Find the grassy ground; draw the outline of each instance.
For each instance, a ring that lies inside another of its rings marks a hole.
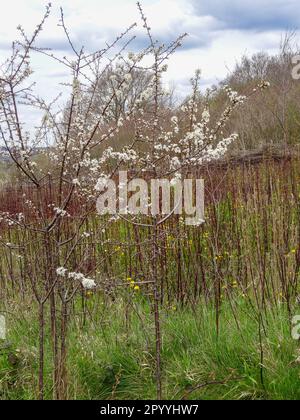
[[[168,399],[195,399],[212,400],[236,399],[246,400],[251,399],[296,400],[300,399],[299,352],[299,344],[292,339],[289,326],[288,315],[282,307],[272,314],[271,310],[264,322],[265,330],[262,334],[262,344],[259,339],[259,326],[254,316],[248,317],[249,309],[245,302],[241,302],[236,309],[239,328],[234,320],[229,306],[224,305],[221,314],[220,332],[218,337],[216,332],[214,311],[200,305],[192,310],[185,310],[173,307],[163,310],[163,337],[164,397]],[[76,318],[69,331],[69,354],[68,359],[69,399],[155,399],[155,363],[150,311],[141,297],[135,297],[135,310],[125,316],[126,311],[121,302],[114,302],[93,321]],[[36,399],[38,347],[37,341],[38,331],[32,312],[32,308],[22,311],[22,318],[8,315],[9,326],[8,343],[2,347],[0,358],[0,399]],[[47,341],[48,350],[46,356],[46,379],[47,397],[52,398],[51,381],[51,358]],[[213,383],[197,390],[196,388],[205,383]],[[94,305],[92,296],[89,305]],[[213,382],[225,382],[220,385]]]

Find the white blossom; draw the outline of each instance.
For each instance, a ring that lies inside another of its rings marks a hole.
[[[65,277],[67,273],[68,270],[63,267],[59,267],[58,269],[57,267],[56,274],[61,277]]]
[[[93,279],[85,278],[84,278],[81,283],[84,288],[85,289],[90,290],[95,288],[96,286],[96,284],[94,280]]]

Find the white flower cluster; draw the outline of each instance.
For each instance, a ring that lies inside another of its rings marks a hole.
[[[95,289],[96,288],[96,284],[94,280],[90,278],[88,278],[84,275],[82,273],[72,272],[68,272],[68,270],[63,267],[59,267],[56,271],[57,276],[66,278],[71,279],[77,281],[81,283],[84,289],[89,290]]]
[[[232,104],[235,105],[243,103],[247,98],[246,96],[240,95],[235,91],[232,90],[229,86],[225,85],[224,88],[227,93],[229,99]]]
[[[62,218],[68,215],[67,211],[64,210],[56,207],[53,208],[55,209],[53,209],[56,215],[62,217]]]
[[[130,162],[135,163],[138,158],[137,152],[136,151],[132,149],[126,148],[121,152],[115,152],[112,147],[108,147],[104,152],[102,156],[101,161],[102,164],[109,160],[110,159],[115,159],[120,162]]]
[[[205,106],[199,117],[199,104],[201,104],[201,96],[199,90],[199,84],[200,72],[197,72],[196,76],[192,79],[193,95],[181,108],[183,124],[180,124],[179,119],[177,115],[171,116],[170,120],[171,124],[171,131],[164,131],[159,122],[152,123],[157,127],[158,134],[154,146],[156,160],[161,161],[168,156],[170,170],[175,176],[174,183],[178,178],[176,172],[185,166],[192,165],[198,165],[208,161],[216,160],[222,158],[227,152],[230,145],[237,140],[238,136],[235,132],[225,138],[223,131],[231,115],[235,108],[243,104],[247,97],[239,94],[228,86],[223,87],[228,99],[228,103],[220,117],[215,123],[211,123],[211,115],[208,105]],[[267,82],[263,82],[257,88],[264,89],[269,86]],[[187,128],[183,129],[184,123]],[[146,135],[144,139],[146,143]]]
[[[58,267],[60,268],[57,268],[56,272],[57,276],[61,277],[65,277],[68,271],[68,270],[62,267]]]

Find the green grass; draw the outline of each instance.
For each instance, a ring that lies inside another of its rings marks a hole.
[[[300,370],[296,360],[299,355],[299,344],[291,338],[288,316],[283,307],[274,315],[270,315],[265,319],[266,331],[262,344],[264,356],[263,384],[261,380],[260,361],[261,357],[258,325],[254,318],[248,316],[249,310],[244,302],[238,305],[237,316],[240,327],[240,332],[234,320],[229,306],[224,305],[221,314],[220,334],[216,334],[214,309],[205,309],[200,305],[194,311],[181,309],[165,309],[162,313],[163,335],[163,371],[164,399],[175,399],[222,400],[226,399],[243,400],[249,399],[294,400],[300,399]],[[152,318],[148,305],[136,297],[135,309],[125,320],[123,303],[119,301],[110,304],[102,314],[82,326],[79,318],[71,324],[68,339],[69,352],[68,357],[68,365],[69,399],[155,399],[155,359]],[[10,346],[0,352],[0,399],[35,399],[37,394],[38,334],[34,315],[31,310],[23,310],[21,319],[8,316]],[[51,371],[52,365],[49,341],[47,341],[45,382],[47,399],[52,397],[51,382]],[[209,385],[191,392],[201,384],[214,381],[227,382],[222,385]],[[89,304],[92,308],[94,297]]]

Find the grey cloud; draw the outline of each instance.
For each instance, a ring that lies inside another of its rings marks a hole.
[[[40,46],[44,48],[50,48],[57,51],[68,51],[70,48],[67,41],[63,37],[60,39],[49,39],[41,40],[38,42],[38,46]]]
[[[221,22],[224,28],[234,29],[255,30],[283,30],[292,28],[296,28],[300,25],[299,4],[299,0],[212,0],[206,1],[190,0],[194,8],[194,12],[201,16],[208,15],[213,16]]]
[[[66,40],[62,37],[61,39],[55,39],[47,38],[41,39],[37,41],[36,46],[40,48],[47,48],[52,49],[58,51],[67,51],[70,49],[68,44]],[[10,50],[12,46],[12,40],[6,40],[0,39],[0,49],[3,50]]]
[[[183,18],[158,32],[153,31],[153,38],[161,43],[168,45],[175,41],[176,37],[184,33],[189,33],[182,45],[182,49],[187,50],[198,48],[204,48],[209,46],[212,40],[209,28],[200,26],[196,28],[191,26],[188,18]],[[75,46],[80,49],[83,45],[88,52],[95,51],[105,48],[107,43],[113,42],[116,38],[124,29],[117,30],[111,27],[101,28],[94,25],[87,27],[78,28],[74,30],[72,40]],[[144,30],[140,28],[131,32],[123,39],[119,42],[119,46],[123,45],[134,35],[137,37],[133,40],[128,48],[134,52],[139,51],[149,46],[149,41]],[[60,40],[53,41],[50,39],[40,43],[46,47],[50,47],[55,50],[68,51],[69,47],[62,37]]]
[[[203,36],[197,34],[189,33],[187,37],[182,42],[181,50],[189,50],[197,48],[201,48],[208,47],[211,42],[211,38],[207,35]],[[166,46],[167,46],[173,43],[176,39],[176,34],[167,32],[153,38]],[[150,44],[146,36],[139,36],[132,44],[133,50],[137,51],[145,48]],[[179,31],[178,35],[182,34]]]

